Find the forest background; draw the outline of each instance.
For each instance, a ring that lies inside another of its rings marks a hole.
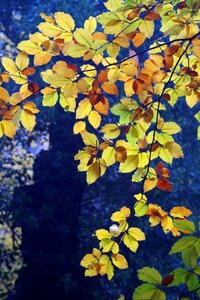
[[[85,253],[89,252],[94,243],[92,235],[96,229],[108,226],[110,214],[124,204],[133,204],[133,193],[137,194],[137,186],[129,181],[130,175],[119,174],[115,168],[111,169],[106,176],[92,186],[88,187],[83,176],[77,173],[76,166],[72,158],[82,140],[72,137],[73,116],[71,119],[57,108],[43,110],[40,115],[40,119],[35,131],[28,135],[21,129],[13,143],[5,139],[0,139],[1,173],[1,240],[2,246],[0,251],[1,259],[1,281],[0,290],[2,299],[51,299],[55,298],[61,300],[70,297],[80,297],[84,299],[117,299],[121,293],[125,294],[127,299],[131,298],[133,290],[139,283],[136,274],[136,270],[146,265],[154,267],[166,274],[172,269],[179,266],[176,258],[168,257],[168,252],[174,240],[163,234],[161,229],[149,229],[149,238],[141,247],[136,255],[126,252],[129,260],[130,272],[120,271],[109,284],[105,278],[83,278],[84,272],[78,264]],[[0,3],[1,14],[0,21],[1,30],[0,55],[8,55],[12,57],[15,53],[14,47],[29,34],[40,21],[40,13],[44,11],[47,15],[57,11],[63,11],[71,14],[80,27],[89,16],[94,16],[103,11],[104,5],[98,1],[65,1],[28,1],[11,0]],[[173,195],[169,192],[152,191],[152,198],[159,198],[160,203],[171,203],[171,206],[183,205],[196,212],[193,221],[200,212],[198,203],[200,192],[198,169],[200,164],[199,151],[199,144],[196,138],[196,122],[194,118],[194,112],[189,110],[184,102],[180,102],[170,113],[170,120],[175,120],[182,127],[182,133],[177,136],[177,141],[182,145],[185,156],[183,160],[176,160],[170,170],[173,182]],[[21,233],[18,228],[22,228],[22,254],[18,249]],[[10,239],[10,231],[15,242]],[[145,226],[141,220],[141,226]]]

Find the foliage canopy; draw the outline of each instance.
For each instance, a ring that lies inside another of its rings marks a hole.
[[[176,237],[182,234],[186,235],[175,242],[169,254],[181,253],[185,267],[176,269],[163,278],[156,269],[147,267],[138,270],[138,278],[145,282],[134,290],[133,299],[166,299],[167,289],[184,284],[187,288],[187,296],[200,295],[200,285],[199,281],[200,269],[198,262],[200,254],[200,240],[196,235],[196,225],[187,218],[192,214],[190,209],[183,206],[172,207],[167,211],[161,208],[156,201],[150,203],[148,192],[157,188],[163,191],[172,191],[169,168],[174,159],[183,158],[182,147],[176,141],[176,134],[182,130],[177,123],[166,118],[167,112],[179,102],[186,101],[189,109],[195,108],[194,118],[200,123],[200,111],[198,111],[200,96],[200,45],[199,10],[200,4],[198,0],[174,1],[166,0],[158,2],[152,1],[122,0],[108,0],[105,4],[107,11],[95,17],[90,17],[85,22],[83,28],[76,28],[74,19],[67,13],[57,12],[52,16],[41,14],[43,20],[37,27],[38,31],[29,35],[29,39],[19,43],[17,47],[19,52],[15,59],[6,57],[2,58],[2,70],[0,78],[0,137],[14,138],[19,125],[32,132],[36,124],[36,117],[43,106],[52,107],[59,105],[67,112],[75,113],[74,133],[82,137],[83,147],[75,156],[75,160],[79,161],[78,170],[86,173],[87,184],[91,184],[103,176],[109,167],[119,163],[119,173],[132,173],[132,182],[140,184],[141,192],[134,195],[135,203],[133,209],[124,206],[111,215],[112,224],[109,229],[97,229],[95,235],[100,245],[82,258],[81,265],[86,269],[85,276],[107,275],[110,281],[113,277],[115,268],[124,269],[128,268],[128,261],[122,253],[124,246],[133,252],[137,251],[140,243],[146,239],[145,234],[137,225],[137,217],[149,216],[150,227],[161,226],[165,234],[171,234]],[[197,138],[200,139],[200,125],[197,125]],[[17,88],[17,92],[11,93],[13,82]],[[182,296],[178,299],[189,299]],[[119,299],[124,299],[122,295]]]

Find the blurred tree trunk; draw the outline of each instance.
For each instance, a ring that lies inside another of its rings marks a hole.
[[[80,258],[77,252],[79,244],[78,236],[79,228],[79,220],[84,184],[80,177],[74,164],[73,157],[77,150],[77,141],[72,134],[72,122],[66,114],[61,114],[59,111],[56,123],[50,126],[50,151],[42,151],[36,159],[34,167],[34,185],[16,189],[14,200],[14,217],[17,225],[22,227],[22,254],[25,265],[20,272],[20,275],[16,285],[16,294],[10,299],[21,300],[77,299],[78,295],[82,294],[82,299],[89,299],[89,291],[82,291],[79,282],[82,278],[82,271],[79,266]]]

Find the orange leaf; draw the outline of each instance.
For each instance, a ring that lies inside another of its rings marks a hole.
[[[95,109],[101,114],[107,115],[108,113],[109,107],[109,103],[107,99],[107,98],[104,97],[104,103],[100,101],[95,105],[94,106]]]
[[[180,218],[189,217],[192,213],[193,212],[185,207],[179,206],[176,207],[173,207],[170,212],[171,216],[173,216],[175,218]]]
[[[28,67],[24,69],[21,73],[26,76],[29,76],[35,74],[36,70],[34,67]]]
[[[117,95],[119,94],[117,86],[113,83],[109,82],[104,82],[102,85],[102,89],[107,93],[113,95]]]
[[[146,179],[144,183],[144,193],[151,190],[155,188],[157,184],[157,180],[156,178],[152,178],[150,179]]]
[[[106,82],[108,79],[108,74],[109,70],[105,70],[101,71],[98,75],[98,82],[101,83]]]
[[[159,70],[155,72],[154,72],[151,79],[153,83],[158,83],[162,81],[167,75],[165,71]]]
[[[121,163],[122,163],[126,160],[127,156],[127,152],[125,148],[121,146],[119,146],[114,150],[116,150],[115,157],[116,161],[120,162]]]
[[[139,79],[136,79],[133,83],[133,89],[136,95],[137,94],[141,94],[143,90],[142,83],[143,82]]]
[[[137,33],[136,34],[132,40],[134,46],[137,47],[141,46],[144,42],[146,38],[144,34],[139,32]]]

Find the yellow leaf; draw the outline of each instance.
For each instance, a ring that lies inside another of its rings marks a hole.
[[[1,124],[1,128],[4,134],[9,137],[11,138],[15,138],[14,137],[16,133],[16,129],[15,126],[11,120],[2,120]]]
[[[41,72],[41,76],[44,81],[48,83],[57,88],[58,87],[62,87],[69,83],[70,80],[62,75],[60,74],[58,74],[54,73],[54,74],[48,70],[44,72]]]
[[[122,173],[126,173],[133,172],[138,166],[138,155],[132,155],[130,156],[126,159],[124,163],[120,163],[119,171]]]
[[[106,255],[102,255],[99,260],[99,264],[103,266],[100,270],[99,274],[103,275],[107,274],[109,280],[111,280],[113,278],[114,274],[114,268],[108,256]]]
[[[129,217],[131,213],[130,209],[124,206],[124,207],[121,208],[120,211],[118,211],[112,214],[111,219],[113,221],[119,222],[119,223],[125,220]]]
[[[195,106],[200,100],[199,98],[199,94],[194,92],[193,91],[190,95],[186,95],[186,99],[187,105],[191,108]]]
[[[48,37],[52,37],[54,38],[58,36],[59,34],[63,32],[64,31],[60,28],[51,23],[47,22],[42,22],[37,26],[40,31],[46,36]]]
[[[90,16],[89,19],[86,20],[84,24],[84,29],[85,29],[91,33],[92,33],[96,30],[97,24],[96,20],[95,18]]]
[[[146,20],[142,20],[142,21],[139,26],[139,28],[140,32],[144,34],[145,36],[146,37],[150,39],[153,36],[154,32],[154,21]]]
[[[91,34],[88,30],[80,28],[76,30],[74,34],[74,37],[79,44],[84,45],[88,47],[90,47],[92,43],[93,39]]]
[[[149,157],[147,153],[145,152],[140,152],[142,153],[138,153],[138,168],[143,168],[148,165],[149,161]]]
[[[63,89],[63,93],[66,98],[72,97],[77,95],[78,94],[78,90],[77,83],[72,81],[73,80],[67,79],[67,81]]]
[[[104,137],[109,139],[113,139],[117,138],[120,134],[120,130],[118,126],[115,124],[108,124],[104,125],[100,131],[104,133]]]
[[[119,7],[120,9],[122,2],[121,4],[121,0],[108,0],[108,1],[104,3],[106,4],[104,4],[107,9],[111,11],[116,11]]]
[[[76,111],[76,117],[77,119],[81,119],[86,117],[90,114],[92,107],[92,106],[88,98],[84,98],[86,99],[81,100],[79,103],[78,107]]]
[[[17,67],[21,70],[23,70],[28,67],[29,63],[29,59],[26,53],[25,52],[21,52],[17,55],[16,59],[16,63]]]
[[[117,44],[113,43],[109,43],[108,48],[107,46],[107,51],[108,55],[114,58],[116,58],[118,55],[120,50],[120,46]]]
[[[171,154],[168,149],[164,146],[162,147],[160,147],[160,151],[159,155],[161,159],[167,163],[172,164],[173,158]]]
[[[24,41],[20,42],[17,46],[18,49],[27,53],[27,54],[34,55],[41,52],[42,51],[42,47],[33,42],[29,40]]]
[[[74,30],[75,24],[75,23],[73,19],[70,15],[63,12],[56,12],[54,15],[56,22],[59,26],[60,27],[66,31],[69,32]]]
[[[106,166],[110,166],[114,164],[116,162],[115,155],[116,151],[115,151],[114,147],[109,147],[105,149],[102,154],[102,158],[105,160]]]
[[[18,71],[18,69],[15,63],[12,59],[4,57],[2,59],[2,64],[6,71],[11,74],[16,74],[20,73]]]
[[[95,77],[97,73],[96,69],[91,65],[89,64],[85,64],[81,66],[81,71],[82,69],[83,74],[89,77]]]
[[[181,146],[178,143],[174,142],[167,142],[166,145],[165,145],[171,155],[175,158],[183,158],[184,156]]]
[[[110,252],[110,251],[115,254],[119,252],[119,245],[114,241],[108,238],[104,238],[106,239],[102,239],[100,243],[100,248],[102,248],[102,252],[107,253],[105,252]]]
[[[41,13],[40,16],[41,18],[50,23],[54,23],[54,21],[53,17],[49,16],[45,15],[47,14]]]
[[[35,103],[31,102],[26,102],[23,106],[24,109],[29,111],[29,112],[34,114],[39,112],[39,111]]]
[[[45,51],[42,51],[42,52],[35,54],[34,59],[34,65],[37,66],[41,66],[46,64],[51,60],[52,56],[51,54]]]
[[[129,235],[130,235],[138,241],[140,241],[145,240],[145,236],[141,229],[133,227],[129,228],[128,231]]]
[[[107,239],[111,239],[111,235],[110,232],[104,229],[98,229],[100,230],[96,230],[95,233],[98,240]]]
[[[146,194],[146,192],[151,190],[155,188],[157,184],[157,178],[153,178],[149,179],[146,179],[144,182],[144,191]]]
[[[166,233],[170,231],[171,231],[174,226],[172,219],[168,216],[164,216],[166,217],[162,218],[161,223],[162,228],[163,226],[163,231]]]
[[[117,254],[113,254],[111,258],[113,264],[120,269],[124,269],[128,268],[128,264],[126,258],[122,255],[118,253]]]
[[[177,124],[174,122],[165,122],[161,129],[164,132],[170,134],[168,135],[172,135],[178,133],[180,130],[181,132],[181,127]]]
[[[77,122],[74,124],[73,130],[73,133],[76,134],[80,133],[85,130],[86,126],[85,122],[81,121]]]
[[[50,94],[45,94],[43,97],[42,104],[43,106],[47,106],[51,107],[55,105],[57,103],[58,99],[58,93],[56,92],[54,92]]]
[[[27,131],[32,131],[36,123],[35,120],[36,118],[34,114],[29,111],[24,109],[24,111],[23,109],[20,116],[20,120],[25,129],[29,130]]]
[[[0,122],[0,139],[2,137],[4,133],[3,132],[2,122]]]
[[[124,243],[131,251],[136,252],[138,248],[139,244],[135,238],[128,234],[125,234],[123,238],[123,241]]]
[[[92,252],[93,256],[99,259],[101,256],[101,251],[99,249],[95,248],[93,248]]]
[[[0,100],[4,101],[6,103],[10,102],[9,101],[9,96],[8,92],[5,88],[1,87],[0,88]]]
[[[147,199],[146,195],[145,195],[141,193],[137,194],[136,195],[135,193],[134,198],[136,198],[137,201],[144,201],[142,202],[146,203]]]
[[[81,134],[81,136],[85,145],[92,146],[96,148],[98,147],[99,143],[97,138],[95,134],[92,134],[86,131],[83,131]]]
[[[87,169],[86,179],[88,184],[91,184],[95,182],[101,175],[101,169],[100,165],[98,161],[95,162],[89,166],[88,171]]]
[[[66,49],[64,46],[62,50],[62,51],[64,55],[68,55],[72,57],[72,58],[76,58],[83,57],[86,52],[87,50],[88,52],[88,50],[87,46],[80,44],[82,45],[78,44],[70,45],[70,48],[67,43],[66,45]]]
[[[76,101],[74,97],[65,98],[65,97],[61,92],[60,97],[60,102],[61,108],[62,106],[64,110],[67,111],[71,112],[75,112],[76,105]]]
[[[96,111],[94,110],[90,112],[88,119],[89,123],[96,129],[100,126],[101,121],[101,117],[99,113]]]

